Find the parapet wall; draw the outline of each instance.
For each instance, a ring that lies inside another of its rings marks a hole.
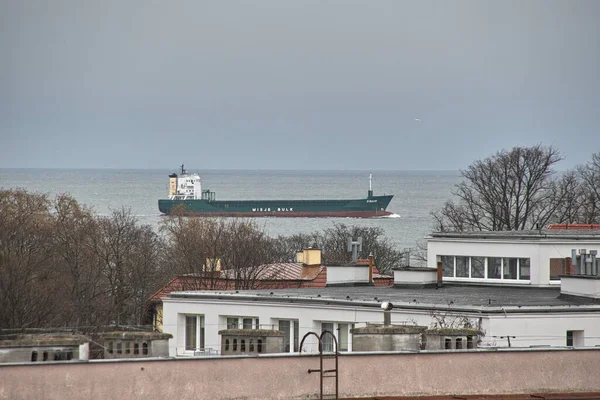
[[[0,366],[0,399],[114,399],[118,398],[151,400],[156,399],[299,399],[316,398],[319,390],[319,377],[317,373],[307,374],[309,368],[318,368],[319,356],[273,356],[119,361],[95,361],[84,363],[56,363]],[[339,359],[339,378],[340,397],[476,394],[511,394],[557,392],[563,393],[600,392],[600,349],[535,350],[393,353],[358,353],[341,355]]]

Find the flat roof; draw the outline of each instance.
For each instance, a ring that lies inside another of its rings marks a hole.
[[[596,240],[600,241],[600,230],[596,229],[584,230],[569,230],[543,229],[541,230],[509,231],[485,231],[463,232],[434,232],[429,235],[430,238],[457,238],[488,239],[556,239],[579,240]]]
[[[560,288],[509,287],[493,286],[459,285],[445,283],[442,288],[404,288],[365,286],[345,287],[275,289],[212,292],[200,291],[172,292],[167,300],[184,299],[213,299],[239,301],[256,301],[277,303],[328,304],[369,307],[379,307],[381,302],[390,302],[398,309],[440,309],[473,311],[490,313],[523,312],[539,312],[564,310],[579,311],[600,311],[600,304],[592,299],[571,297],[559,298]]]

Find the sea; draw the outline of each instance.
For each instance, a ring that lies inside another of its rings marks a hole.
[[[433,230],[432,213],[452,197],[452,190],[460,180],[459,171],[374,171],[373,176],[373,189],[375,194],[394,194],[393,198],[387,210],[394,213],[390,216],[370,219],[348,218],[281,218],[267,217],[255,218],[258,226],[272,236],[319,231],[341,224],[382,228],[387,238],[401,250],[412,248]],[[143,169],[0,169],[0,189],[23,188],[31,192],[45,193],[53,196],[63,193],[69,194],[79,202],[91,207],[97,215],[109,215],[113,209],[128,208],[141,224],[148,224],[157,230],[163,217],[158,210],[157,202],[158,198],[166,198],[168,193],[168,175],[176,170]],[[366,198],[369,185],[369,171],[219,170],[198,170],[190,169],[187,171],[199,173],[202,180],[202,187],[216,192],[217,200],[296,199],[339,199]]]

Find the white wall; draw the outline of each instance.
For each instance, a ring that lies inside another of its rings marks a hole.
[[[219,317],[227,315],[245,315],[259,317],[261,325],[272,322],[277,330],[277,320],[282,319],[298,320],[299,324],[299,341],[309,330],[321,334],[321,322],[354,323],[359,327],[366,323],[383,323],[383,314],[379,308],[317,304],[279,303],[268,303],[255,301],[206,299],[169,299],[164,302],[164,332],[173,334],[169,351],[170,356],[181,355],[184,344],[184,314],[201,314],[205,316],[205,346],[220,350],[220,338],[218,331],[226,328],[225,323],[219,324]],[[484,308],[473,308],[472,312],[457,313],[468,317],[472,323],[480,325],[485,334],[482,345],[507,346],[507,339],[494,338],[494,336],[516,336],[512,341],[513,346],[554,345],[566,345],[566,330],[584,330],[586,346],[600,345],[600,306],[572,306],[595,312],[581,313],[560,311],[550,312],[542,312],[549,307],[540,307],[540,313],[514,313],[486,314]],[[399,304],[392,312],[392,324],[414,324],[430,326],[432,319],[429,309],[403,309]],[[312,339],[304,346],[310,351],[316,351],[316,342]],[[348,349],[352,351],[351,342]]]
[[[525,284],[533,286],[549,286],[560,284],[560,281],[550,282],[549,275],[551,258],[562,258],[571,257],[571,249],[600,249],[600,241],[570,241],[554,239],[540,239],[536,240],[528,239],[480,239],[458,238],[428,238],[428,256],[427,267],[437,267],[436,255],[457,256],[508,257],[515,258],[529,258],[531,262],[531,281],[520,282],[511,280],[511,284]],[[475,282],[485,281],[483,279],[443,277],[444,281]]]
[[[369,283],[369,265],[349,265],[339,266],[327,266],[327,285],[336,284],[362,283],[366,284]]]

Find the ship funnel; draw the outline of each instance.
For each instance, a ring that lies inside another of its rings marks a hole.
[[[177,191],[177,174],[174,173],[169,175],[169,197],[171,197],[175,195]]]
[[[369,174],[369,183],[368,198],[372,198],[373,197],[372,182],[372,174]]]

